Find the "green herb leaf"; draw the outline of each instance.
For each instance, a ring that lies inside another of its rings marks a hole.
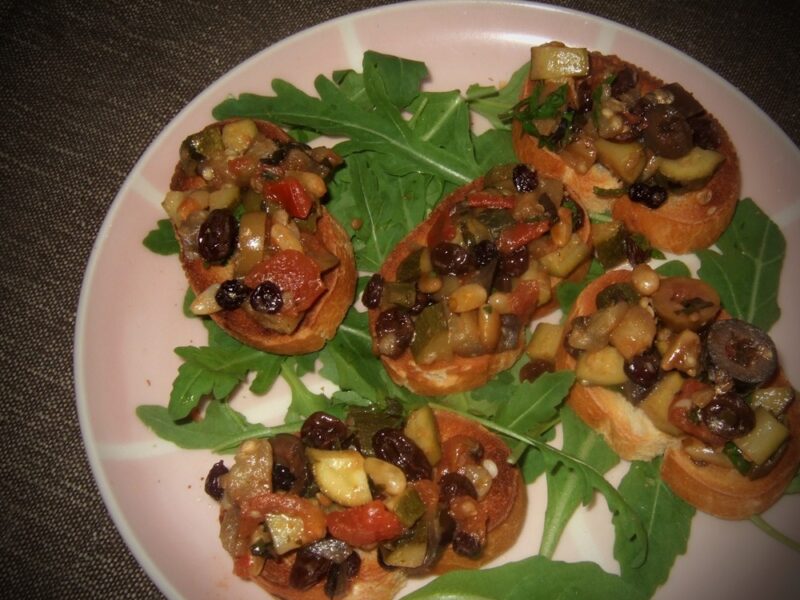
[[[328,399],[324,395],[311,392],[296,373],[296,364],[293,358],[289,358],[282,363],[280,371],[281,375],[290,387],[292,399],[288,409],[286,419],[287,421],[298,420],[303,420],[315,412],[320,411],[330,412],[330,404]]]
[[[659,586],[665,582],[677,557],[686,552],[695,509],[672,493],[659,475],[660,460],[656,459],[648,463],[634,461],[619,487],[619,491],[634,508],[637,513],[646,524],[648,540],[648,553],[646,562],[640,565],[630,562],[630,555],[621,547],[619,535],[613,552],[620,564],[622,578],[637,589],[651,596]]]
[[[605,270],[600,262],[595,259],[593,259],[588,272],[582,281],[578,282],[564,281],[560,283],[556,289],[556,297],[565,318],[578,296],[589,283],[603,274]]]
[[[384,54],[372,51],[366,51],[362,59],[364,85],[368,96],[375,106],[380,106],[383,101],[388,101],[395,109],[404,110],[418,95],[422,81],[429,75],[426,65],[421,62]]]
[[[495,130],[505,129],[510,130],[508,120],[502,120],[501,115],[508,113],[517,103],[531,66],[527,61],[513,73],[507,84],[498,88],[491,86],[480,86],[476,84],[469,86],[466,93],[466,99],[471,109],[486,118]]]
[[[363,155],[354,155],[348,159],[348,168],[337,175],[331,187],[331,193],[337,200],[328,204],[332,214],[341,223],[348,224],[357,219],[362,225],[353,232],[353,242],[359,271],[377,272],[387,256],[402,238],[422,220],[431,206],[437,202],[443,192],[442,181],[428,175],[414,173],[399,177],[389,175],[382,168],[381,163]]]
[[[506,389],[507,400],[501,404],[495,418],[496,423],[520,433],[537,437],[554,426],[558,421],[558,409],[566,397],[575,379],[574,371],[560,371],[553,373],[545,373],[532,382],[523,382]],[[516,460],[528,445],[518,441],[516,446],[512,446],[512,460]]]
[[[268,354],[238,343],[234,345],[197,347],[189,346],[176,348],[175,352],[186,362],[179,367],[178,374],[173,383],[168,409],[172,420],[184,419],[195,408],[203,397],[210,395],[219,401],[227,398],[238,385],[245,380],[250,371],[263,372],[253,391],[266,392],[274,380],[273,373],[284,357]]]
[[[374,110],[365,110],[363,103],[348,96],[343,89],[330,79],[320,76],[315,81],[318,99],[306,94],[286,81],[276,79],[271,83],[276,96],[244,94],[235,99],[226,100],[213,110],[214,117],[220,119],[238,116],[270,119],[279,122],[311,129],[321,134],[349,138],[335,147],[337,151],[348,157],[361,152],[373,152],[381,155],[383,169],[396,175],[418,172],[430,174],[456,185],[466,184],[480,174],[470,147],[458,148],[454,142],[443,148],[425,138],[430,133],[421,131],[415,132],[394,103],[406,100],[410,88],[419,85],[419,69],[412,66],[406,68],[386,56],[377,61],[373,52],[365,56],[366,72],[364,78],[365,89],[374,106]],[[389,76],[386,69],[405,78],[403,82],[387,83]],[[439,117],[447,122],[436,125],[442,130],[449,126],[448,114],[439,113]],[[425,107],[418,103],[418,112]]]
[[[601,188],[594,185],[593,192],[597,197],[602,198],[612,198],[619,197],[627,193],[627,188],[624,187],[620,188]]]
[[[180,249],[170,219],[162,219],[157,222],[157,228],[150,231],[143,240],[143,245],[153,252],[162,255],[169,255],[178,254]]]
[[[547,473],[547,492],[548,498],[543,533],[539,553],[544,556],[552,557],[563,532],[576,509],[582,504],[587,505],[593,497],[591,488],[581,474],[563,465],[559,465]],[[591,429],[569,408],[565,406],[561,411],[561,420],[563,427],[564,451],[591,466],[599,473],[605,473],[619,462],[619,458],[608,446],[601,435]]]
[[[678,260],[672,260],[658,266],[655,270],[663,277],[690,277],[691,274],[690,270],[686,264]]]
[[[647,596],[615,575],[604,572],[597,564],[585,562],[577,563],[556,562],[540,556],[536,556],[490,569],[456,571],[437,577],[434,581],[404,597],[404,600],[544,600],[576,598],[583,600],[605,600],[612,598],[623,600],[644,600]]]
[[[739,201],[732,223],[717,242],[720,252],[712,250],[701,250],[697,253],[701,262],[698,275],[718,291],[725,309],[734,316],[754,324],[766,331],[780,318],[780,309],[777,302],[780,274],[785,254],[786,241],[781,230],[750,198]]]
[[[136,413],[140,420],[159,437],[186,449],[228,449],[239,444],[234,440],[259,436],[267,436],[296,429],[296,425],[285,425],[273,428],[268,428],[258,424],[251,424],[240,414],[221,401],[212,400],[208,405],[202,418],[198,420],[173,420],[166,407],[153,405],[141,405],[136,408]]]
[[[492,129],[487,131],[475,138],[474,142],[476,158],[478,160],[480,171],[485,173],[492,167],[496,165],[512,163],[517,162],[517,158],[514,152],[510,130],[502,130]]]

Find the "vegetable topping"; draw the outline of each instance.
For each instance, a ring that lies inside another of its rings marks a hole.
[[[715,290],[702,281],[686,277],[660,277],[646,265],[640,265],[631,273],[630,282],[613,283],[596,295],[594,313],[574,318],[563,334],[565,347],[576,359],[576,375],[579,383],[586,386],[604,386],[619,392],[644,411],[656,427],[671,435],[686,436],[684,447],[699,464],[714,464],[735,468],[753,478],[766,476],[790,435],[785,422],[786,409],[794,399],[794,391],[776,379],[777,353],[772,339],[761,329],[744,321],[720,316],[720,300]],[[557,351],[537,329],[533,339],[540,345],[529,348],[529,356],[553,361]]]
[[[206,492],[222,505],[221,536],[225,549],[235,558],[236,572],[243,577],[257,577],[268,562],[292,559],[289,585],[303,590],[325,580],[325,593],[332,598],[346,592],[350,582],[359,572],[360,558],[356,550],[377,547],[385,565],[415,569],[432,567],[447,547],[464,556],[477,559],[482,554],[489,526],[489,511],[479,500],[487,496],[498,473],[498,464],[484,457],[482,442],[461,433],[442,442],[434,412],[426,405],[412,412],[404,423],[382,413],[353,408],[346,422],[320,411],[311,415],[304,422],[299,436],[280,434],[272,438],[246,441],[240,448],[229,471],[220,460],[210,469]],[[393,421],[398,427],[373,428]],[[359,442],[371,436],[371,445]]]
[[[417,244],[400,263],[391,280],[375,273],[366,287],[361,299],[367,308],[379,311],[375,329],[377,351],[384,356],[396,359],[409,349],[418,364],[426,365],[455,356],[469,357],[502,352],[518,347],[522,328],[536,308],[550,302],[552,295],[551,278],[565,278],[586,261],[591,253],[583,212],[571,201],[558,181],[538,177],[535,171],[522,164],[511,164],[493,168],[484,176],[482,188],[469,191],[461,201],[434,216],[424,245]]]
[[[657,87],[638,76],[637,71],[621,62],[583,48],[569,48],[557,41],[531,48],[531,94],[514,106],[507,116],[519,120],[525,132],[538,140],[539,146],[555,152],[579,174],[584,174],[596,163],[601,164],[620,180],[634,202],[639,202],[655,210],[664,203],[669,192],[703,187],[725,159],[717,149],[721,142],[716,126],[701,104],[679,84],[672,83]]]
[[[314,235],[321,212],[320,202],[327,192],[326,180],[343,161],[333,152],[325,148],[312,148],[294,141],[268,123],[239,119],[211,125],[187,138],[181,146],[180,161],[163,204],[181,241],[182,252],[186,260],[222,267],[229,278],[200,292],[191,309],[197,314],[211,314],[218,311],[243,309],[264,328],[290,335],[301,322],[303,316],[325,291],[324,274],[338,265],[338,259]]]

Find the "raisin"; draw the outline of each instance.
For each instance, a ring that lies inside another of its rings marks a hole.
[[[221,460],[212,466],[207,475],[204,486],[204,490],[209,496],[218,501],[222,499],[224,491],[220,484],[219,478],[228,472],[228,468],[223,464],[225,463]]]
[[[516,191],[522,193],[534,191],[538,186],[538,176],[531,168],[524,164],[517,164],[512,171],[512,178]]]
[[[283,306],[283,299],[280,287],[272,281],[267,281],[260,284],[250,295],[250,304],[253,309],[259,312],[270,314],[277,314]]]
[[[211,211],[206,219],[199,229],[197,242],[199,255],[207,261],[216,263],[226,260],[234,251],[238,234],[238,224],[232,213],[226,209],[216,209]]]
[[[241,280],[235,279],[230,279],[221,283],[219,288],[215,295],[215,299],[217,303],[222,309],[231,310],[240,307],[251,291]]]

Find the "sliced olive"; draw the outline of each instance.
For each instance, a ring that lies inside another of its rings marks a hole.
[[[653,307],[658,317],[672,330],[678,332],[688,329],[696,331],[708,324],[718,314],[720,307],[720,299],[718,294],[711,286],[700,280],[686,277],[669,277],[662,280],[657,291],[652,295]]]
[[[686,119],[675,107],[665,104],[657,104],[644,113],[647,124],[643,138],[646,147],[653,151],[656,155],[671,159],[679,158],[687,154],[692,149],[693,132]]]
[[[708,357],[715,367],[726,372],[735,380],[746,384],[759,385],[772,377],[777,367],[777,352],[774,342],[763,330],[747,322],[737,319],[727,319],[712,324],[708,331],[707,342]]]

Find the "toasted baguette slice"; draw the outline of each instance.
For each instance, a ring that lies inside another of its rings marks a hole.
[[[356,275],[354,254],[349,235],[324,207],[319,206],[320,213],[315,236],[326,250],[336,256],[338,263],[336,267],[322,274],[325,290],[305,314],[296,330],[288,334],[265,328],[242,307],[231,310],[221,310],[208,315],[226,332],[243,343],[263,351],[286,355],[302,354],[319,350],[336,332],[354,298]],[[180,257],[184,272],[193,291],[199,295],[212,284],[218,284],[234,277],[231,261],[223,265],[209,265],[196,253],[188,253],[181,236],[177,235],[181,248]],[[187,173],[177,164],[171,183],[171,190],[184,191],[203,185],[199,178]],[[277,126],[269,122],[257,120],[256,124],[259,131],[268,138],[283,144],[291,142],[292,138]],[[225,121],[208,126],[220,128],[230,121]]]
[[[394,382],[422,395],[437,396],[474,389],[487,383],[494,375],[511,367],[524,351],[525,343],[524,336],[520,336],[519,342],[513,349],[474,356],[454,356],[449,360],[437,360],[430,364],[418,364],[409,349],[396,359],[381,355],[381,360]],[[402,240],[389,255],[380,269],[380,275],[387,281],[395,281],[399,267],[405,258],[416,249],[427,244],[429,232],[441,217],[449,213],[454,206],[465,199],[470,192],[484,190],[483,177],[458,189],[441,201],[427,218]],[[547,297],[552,299],[540,305],[534,300],[519,309],[518,313],[526,326],[532,318],[542,316],[554,310],[557,306],[554,295],[548,291]],[[370,332],[374,340],[373,349],[378,354],[377,345],[376,324],[380,311],[376,309],[369,309]],[[575,232],[582,242],[588,243],[591,231],[588,218],[584,218],[582,227]],[[590,261],[590,256],[570,274],[569,278],[582,278],[588,269]],[[548,285],[552,291],[562,279],[554,276],[546,276],[543,282],[538,280],[534,285]]]
[[[601,433],[608,444],[621,458],[628,460],[649,460],[664,453],[665,449],[680,447],[680,438],[666,433],[658,429],[647,415],[628,401],[622,394],[600,386],[584,386],[577,383],[571,389],[568,402],[571,407],[589,426]],[[570,323],[578,317],[591,315],[597,310],[596,295],[609,285],[631,281],[631,270],[613,270],[594,280],[581,292],[567,317],[565,331],[569,330]],[[556,370],[575,370],[576,359],[569,354],[562,342],[556,356]]]
[[[475,569],[497,558],[515,543],[521,531],[527,511],[526,489],[518,469],[508,463],[509,449],[499,437],[475,422],[448,411],[436,410],[435,414],[440,437],[443,442],[455,436],[467,436],[481,443],[484,451],[484,458],[493,461],[498,468],[498,472],[487,495],[479,502],[488,509],[488,536],[481,556],[475,560],[456,554],[449,546],[432,570],[435,575],[458,569]],[[407,582],[409,575],[404,569],[388,569],[380,565],[377,550],[357,550],[362,561],[358,574],[340,600],[391,600]],[[289,585],[289,575],[296,556],[293,552],[283,560],[278,561],[268,560],[259,576],[253,578],[261,587],[277,597],[289,600],[327,600],[323,581],[305,590],[297,590]]]
[[[680,446],[668,449],[664,455],[661,470],[661,477],[676,494],[700,510],[724,519],[740,520],[762,513],[778,501],[797,472],[800,465],[800,403],[795,399],[788,408],[787,423],[791,436],[778,462],[766,476],[751,480],[734,469],[710,464],[701,464],[694,461]]]
[[[706,114],[717,130],[720,144],[716,150],[726,158],[709,181],[699,189],[670,193],[666,202],[656,210],[632,201],[627,194],[611,199],[597,196],[595,188],[615,190],[624,186],[623,182],[603,165],[596,163],[583,174],[566,163],[559,154],[540,146],[536,138],[525,133],[520,122],[515,119],[512,126],[513,143],[518,159],[535,167],[541,174],[562,180],[572,196],[589,212],[611,212],[614,218],[623,222],[628,230],[642,234],[658,249],[679,254],[688,253],[712,245],[731,222],[740,193],[741,177],[738,159],[735,149],[726,131],[712,115]],[[593,52],[590,56],[591,72],[590,77],[603,79],[602,73],[617,72],[626,67],[638,73],[638,87],[642,95],[663,86],[664,82],[644,70],[616,57]],[[522,92],[523,99],[531,95],[535,82],[527,79]]]
[[[764,511],[779,499],[800,466],[800,402],[793,400],[787,409],[786,422],[790,436],[774,467],[764,476],[754,479],[741,475],[734,467],[695,461],[684,448],[693,438],[687,434],[671,435],[657,428],[643,410],[630,403],[622,394],[600,386],[584,386],[576,383],[570,392],[568,403],[587,424],[602,434],[609,446],[623,458],[629,460],[649,460],[663,454],[661,469],[662,479],[676,494],[703,512],[727,519],[743,519]],[[566,330],[577,317],[592,315],[597,309],[596,296],[609,285],[631,281],[631,270],[616,270],[608,272],[592,282],[581,292],[568,316]],[[563,342],[556,356],[557,369],[575,369],[576,361],[567,351]],[[770,384],[780,387],[791,386],[779,367]],[[722,309],[716,316],[716,320],[727,319],[731,316]]]

